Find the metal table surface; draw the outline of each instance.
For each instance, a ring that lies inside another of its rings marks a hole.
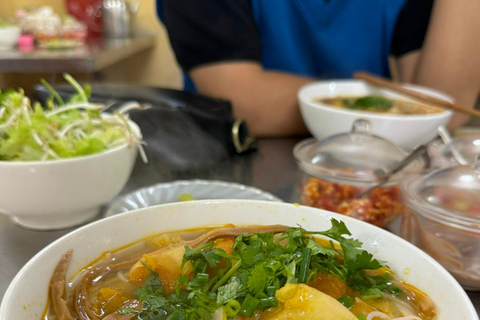
[[[292,138],[290,139],[270,139],[260,140],[258,152],[233,157],[216,165],[206,168],[193,170],[185,169],[180,170],[173,168],[159,158],[150,158],[150,163],[145,165],[141,161],[137,161],[132,176],[122,194],[128,193],[136,189],[162,182],[184,179],[205,179],[231,181],[253,186],[272,193],[285,201],[296,201],[298,196],[297,191],[298,170],[292,154],[292,149],[299,139]],[[1,300],[9,284],[17,273],[27,261],[48,244],[74,229],[55,231],[34,231],[22,229],[13,224],[7,216],[0,214],[0,300]],[[480,311],[480,292],[467,292],[479,313]],[[97,219],[101,219],[101,215]]]
[[[0,51],[0,72],[5,73],[61,73],[65,72],[74,73],[91,73],[96,72],[149,48],[153,47],[155,43],[155,36],[140,34],[128,39],[106,39],[102,38],[94,39],[89,39],[85,45],[73,49],[59,50],[34,49],[33,51],[20,51],[17,49],[5,51]]]

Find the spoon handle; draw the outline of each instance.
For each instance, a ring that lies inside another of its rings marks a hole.
[[[427,145],[421,145],[416,148],[408,155],[404,158],[391,169],[387,174],[380,179],[379,183],[369,188],[357,196],[356,199],[359,199],[370,193],[374,189],[379,187],[387,183],[391,176],[392,176],[401,170],[415,159],[425,153],[427,149]]]
[[[391,170],[385,177],[384,179],[388,179],[393,175],[401,170],[412,161],[426,152],[427,148],[427,145],[421,145],[416,148],[406,157],[401,161],[394,167]]]
[[[473,170],[480,172],[480,153],[479,153],[476,158],[475,164],[474,162],[472,169],[473,167]]]
[[[455,159],[462,165],[468,165],[469,162],[465,159],[459,151],[454,145],[450,145],[450,150]],[[438,129],[438,133],[441,138],[445,144],[449,144],[452,140],[452,139],[447,129],[443,126],[439,126]]]

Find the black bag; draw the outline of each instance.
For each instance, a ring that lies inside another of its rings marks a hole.
[[[113,84],[93,84],[90,102],[111,105],[113,109],[128,101],[132,101],[151,106],[151,109],[140,111],[134,110],[129,113],[133,121],[140,126],[144,139],[147,143],[146,152],[159,155],[172,164],[182,167],[194,167],[203,166],[217,162],[233,154],[243,153],[255,149],[256,145],[253,138],[249,137],[245,122],[233,118],[231,105],[228,101],[220,99],[214,99],[192,93],[169,89],[142,86]],[[50,96],[50,92],[43,86],[39,85],[34,88],[34,97],[43,104]],[[67,84],[54,87],[63,99],[67,99],[74,93],[74,89]]]

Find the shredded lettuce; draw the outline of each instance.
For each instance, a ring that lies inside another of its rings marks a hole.
[[[41,81],[52,94],[44,107],[37,103],[31,103],[22,90],[10,90],[0,93],[0,161],[37,161],[84,156],[101,152],[125,144],[141,146],[138,136],[131,130],[126,112],[119,111],[114,114],[103,113],[106,107],[89,103],[91,89],[89,85],[82,86],[69,75],[65,73],[64,78],[75,88],[76,93],[65,102],[55,90],[45,80]],[[127,111],[136,108],[142,108],[139,104],[130,104]],[[140,155],[144,156],[142,150]]]

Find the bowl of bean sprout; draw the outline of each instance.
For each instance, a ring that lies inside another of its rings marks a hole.
[[[0,93],[0,178],[0,213],[9,215],[14,223],[27,228],[39,230],[58,229],[74,226],[90,220],[98,214],[100,207],[120,193],[129,178],[138,153],[146,160],[141,143],[142,136],[139,127],[129,119],[128,111],[143,108],[138,103],[128,103],[113,112],[108,112],[105,106],[88,103],[90,87],[79,85],[70,75],[65,75],[65,79],[76,89],[77,93],[65,102],[48,83],[43,82],[51,91],[52,97],[44,106],[30,101],[21,90],[10,90]]]

